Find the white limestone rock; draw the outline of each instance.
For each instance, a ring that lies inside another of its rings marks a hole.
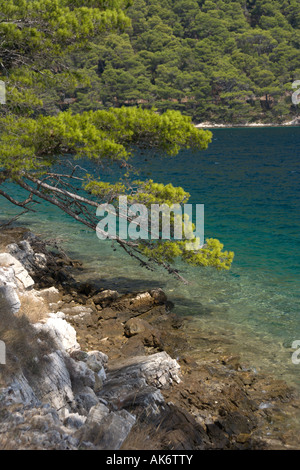
[[[80,428],[85,422],[87,418],[84,416],[77,413],[69,413],[67,417],[65,418],[64,423],[65,426],[76,430]]]
[[[7,309],[12,313],[15,314],[20,310],[21,304],[19,297],[17,293],[16,289],[9,285],[3,285],[1,286],[0,287],[0,308],[4,310]]]
[[[18,288],[17,281],[13,267],[9,266],[10,267],[6,267],[2,266],[4,267],[0,267],[0,306],[3,311],[6,309],[15,315],[18,312],[21,306],[20,300],[18,294]]]
[[[6,267],[10,267],[13,269],[15,278],[21,283],[20,287],[26,289],[31,288],[34,284],[34,282],[28,272],[21,263],[21,262],[10,254],[8,253],[0,253],[0,266]]]
[[[75,305],[77,306],[71,306],[63,307],[62,310],[66,315],[67,318],[71,318],[71,319],[79,321],[88,318],[86,317],[90,317],[93,312],[93,310],[89,307],[84,306],[80,305]]]
[[[87,353],[88,355],[86,362],[87,366],[95,372],[102,381],[103,383],[106,379],[106,375],[105,368],[107,366],[108,360],[108,356],[105,354],[99,351],[92,351]]]
[[[79,350],[80,346],[77,341],[76,334],[76,330],[64,319],[66,315],[62,312],[58,312],[56,313],[51,313],[47,319],[45,323],[38,323],[34,325],[38,331],[42,331],[48,333],[55,342],[59,348],[70,353],[75,350]]]
[[[160,389],[168,388],[173,382],[180,383],[180,367],[176,360],[171,358],[165,351],[148,356],[131,357],[121,361],[111,369],[110,373],[114,375],[119,372],[120,376],[124,375],[129,376],[139,376],[145,379],[148,385],[152,385]]]
[[[43,299],[43,300],[49,304],[53,303],[54,304],[58,303],[60,301],[61,297],[61,296],[58,290],[54,287],[49,287],[51,288],[47,288],[40,290],[39,290],[37,295]]]
[[[170,387],[172,383],[180,381],[179,373],[180,367],[176,360],[172,359],[166,352],[162,352],[148,356],[133,357],[118,361],[113,365],[111,365],[107,373],[107,378],[100,393],[98,393],[98,397],[104,399],[108,402],[117,406],[129,406],[133,405],[148,409],[149,413],[156,414],[159,412],[159,407],[164,403],[164,399],[160,389],[165,389]]]
[[[19,374],[15,376],[10,384],[5,388],[0,389],[0,398],[1,406],[5,406],[5,407],[16,404],[21,404],[25,406],[30,405],[39,405],[40,403],[33,390],[23,373],[19,373]]]
[[[35,253],[30,244],[28,240],[23,240],[18,244],[14,243],[7,246],[6,248],[11,255],[21,262],[24,268],[30,273],[34,273],[36,269],[45,269],[47,264],[47,260],[46,256],[42,253]]]
[[[70,375],[66,364],[64,354],[60,351],[56,351],[48,355],[42,369],[38,384],[36,384],[37,390],[39,397],[43,402],[51,404],[56,410],[68,405],[74,401],[74,397]]]
[[[7,253],[0,253],[0,304],[2,308],[6,308],[14,314],[16,314],[20,310],[21,304],[19,296],[19,292],[23,292],[27,289],[31,288],[34,284],[34,282],[27,271],[17,259]]]
[[[92,351],[86,352],[79,350],[81,351],[75,351],[71,353],[71,357],[78,361],[84,361],[90,370],[91,369],[98,377],[102,383],[106,380],[106,375],[105,368],[107,367],[108,359],[107,355],[99,351]]]
[[[94,445],[97,450],[119,450],[123,443],[127,437],[136,421],[136,417],[125,410],[114,412],[110,411],[108,407],[101,403],[100,403],[91,408],[86,421],[80,430],[81,432],[81,443],[90,442]]]
[[[99,400],[93,389],[90,387],[83,387],[81,386],[77,392],[78,393],[75,393],[74,403],[76,403],[76,408],[80,414],[84,415],[88,413],[92,407],[98,405],[99,401]]]
[[[89,368],[85,362],[81,361],[76,361],[72,358],[68,358],[69,371],[71,377],[72,383],[79,384],[82,386],[87,387],[94,389],[96,380],[94,371]]]

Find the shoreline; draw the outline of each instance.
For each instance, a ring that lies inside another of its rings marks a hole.
[[[14,245],[14,251],[8,250],[2,238],[2,248],[26,263],[22,240],[28,240],[28,252],[39,260],[48,259],[46,268],[30,267],[35,284],[34,289],[58,289],[60,294],[51,305],[50,323],[66,321],[73,330],[80,348],[71,355],[72,359],[81,360],[97,351],[109,359],[102,374],[103,384],[97,389],[96,396],[114,413],[123,412],[131,424],[134,416],[135,426],[131,425],[122,449],[132,449],[139,437],[141,430],[151,435],[147,448],[153,450],[163,442],[167,449],[266,449],[297,449],[293,434],[281,426],[281,413],[292,413],[300,403],[293,397],[293,390],[283,382],[262,374],[258,374],[244,367],[238,356],[223,356],[218,353],[210,354],[203,351],[201,361],[191,360],[191,351],[182,320],[172,313],[172,307],[161,289],[123,294],[107,289],[96,292],[90,284],[77,284],[75,271],[81,267],[74,261],[48,255],[44,243],[32,234],[29,238],[22,233],[17,236],[13,229],[7,231],[7,240]],[[131,373],[137,374],[147,364],[149,385],[136,389],[135,378],[128,389]],[[155,417],[151,413],[146,425],[140,420],[148,406],[159,414]],[[164,420],[164,433],[156,437],[157,416]],[[157,374],[156,357],[166,368],[163,375]],[[271,418],[275,422],[271,430],[269,423]],[[136,359],[141,357],[142,365],[137,364]],[[121,373],[128,370],[127,376]],[[116,419],[121,417],[110,415]]]
[[[280,124],[270,123],[258,123],[260,122],[245,124],[219,124],[211,122],[206,121],[202,123],[194,124],[196,128],[204,128],[211,129],[215,128],[218,129],[225,128],[223,129],[240,128],[264,128],[291,127],[299,127],[300,125],[300,118],[296,118],[296,119],[292,121],[288,121]]]

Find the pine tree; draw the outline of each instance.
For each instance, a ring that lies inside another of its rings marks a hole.
[[[96,207],[103,202],[115,204],[119,195],[128,195],[130,202],[142,202],[148,206],[153,203],[180,204],[187,202],[189,195],[183,189],[148,181],[134,181],[130,161],[135,149],[149,148],[169,158],[177,154],[180,149],[206,149],[211,139],[211,132],[196,129],[190,118],[172,110],[159,115],[155,109],[144,110],[137,107],[127,107],[92,110],[77,113],[50,108],[49,89],[55,95],[59,87],[75,87],[80,83],[88,83],[89,77],[73,69],[70,63],[70,54],[94,50],[106,30],[121,31],[130,23],[122,10],[127,2],[90,0],[83,8],[77,0],[10,0],[1,2],[1,10],[3,20],[0,24],[2,73],[7,85],[7,106],[2,107],[0,147],[0,186],[10,181],[27,191],[28,199],[19,201],[0,187],[0,196],[25,209],[32,210],[37,199],[42,199],[53,204],[82,224],[93,230],[97,229]],[[204,247],[190,251],[187,244],[192,240],[168,241],[161,240],[137,243],[116,237],[116,242],[129,254],[148,267],[156,263],[164,266],[168,271],[180,276],[171,265],[177,256],[194,265],[229,269],[234,253],[222,251],[223,247],[217,240],[208,240]],[[120,174],[120,181],[108,183],[101,180],[98,170],[104,167],[117,168]],[[77,163],[77,159],[91,159],[95,164],[94,174],[89,174]]]

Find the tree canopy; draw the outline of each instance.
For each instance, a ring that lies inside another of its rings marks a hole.
[[[160,110],[174,109],[191,116],[195,122],[211,121],[218,123],[244,124],[258,121],[272,123],[280,123],[297,117],[297,109],[291,102],[292,83],[300,78],[299,59],[300,35],[300,0],[268,1],[254,0],[136,0],[126,11],[132,23],[120,34],[111,31],[88,54],[74,53],[69,59],[90,78],[90,84],[68,95],[76,100],[70,105],[73,110],[85,109],[88,102],[91,109],[113,106],[132,105],[140,104],[148,108],[154,105]]]
[[[0,51],[2,76],[7,86],[7,106],[1,106],[0,130],[0,196],[27,210],[34,210],[37,199],[42,199],[55,205],[79,222],[96,231],[98,221],[95,209],[102,202],[116,204],[117,195],[127,195],[131,203],[141,202],[147,206],[151,204],[182,204],[188,201],[189,195],[183,188],[159,184],[151,180],[143,181],[136,180],[130,157],[139,149],[150,148],[170,159],[181,149],[206,149],[212,138],[211,132],[198,129],[192,124],[191,118],[174,109],[159,112],[154,108],[144,109],[134,106],[91,109],[82,105],[91,101],[89,94],[82,93],[79,109],[58,110],[55,101],[59,95],[72,88],[77,94],[79,86],[91,86],[92,80],[89,70],[78,69],[71,59],[85,54],[88,61],[105,46],[108,34],[115,38],[116,60],[123,53],[125,57],[130,51],[130,46],[123,48],[122,41],[126,41],[122,35],[131,23],[122,10],[130,4],[120,0],[89,0],[83,7],[78,0],[10,0],[0,2]],[[223,251],[223,246],[218,240],[208,239],[204,246],[192,250],[188,248],[189,239],[176,240],[130,241],[116,237],[115,241],[130,255],[137,259],[144,266],[152,268],[155,263],[164,266],[168,271],[180,276],[172,264],[177,257],[196,266],[211,266],[228,269],[233,259],[233,252]],[[4,188],[8,180],[28,191],[28,198],[20,202]],[[117,181],[105,182],[101,177],[104,168],[118,168],[121,178]],[[162,29],[161,39],[156,46],[159,51],[170,29],[157,20]],[[89,159],[95,163],[93,174],[88,174],[80,162]],[[118,82],[118,77],[111,73],[110,80]],[[190,220],[189,231],[194,227]]]

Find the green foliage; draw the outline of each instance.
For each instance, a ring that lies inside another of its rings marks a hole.
[[[189,246],[194,240],[180,242],[174,241],[169,241],[153,243],[151,246],[140,245],[142,251],[149,259],[153,259],[160,264],[162,264],[166,261],[173,264],[177,257],[192,265],[200,267],[208,267],[210,266],[219,269],[229,269],[234,257],[234,252],[223,251],[223,245],[217,239],[207,239],[205,245],[201,248],[194,251],[189,249]]]
[[[174,187],[171,183],[164,185],[160,183],[156,183],[151,180],[145,182],[141,181],[134,181],[132,185],[134,189],[134,195],[128,197],[128,202],[135,202],[150,206],[150,204],[167,204],[168,206],[172,206],[172,204],[183,204],[187,202],[190,196],[183,188],[179,187]]]
[[[202,2],[208,10],[210,17],[199,14],[199,2],[192,0],[174,2],[174,9],[170,9],[169,1],[132,2],[124,0],[88,0],[83,7],[80,0],[0,0],[0,71],[7,88],[7,105],[0,108],[0,183],[10,180],[30,192],[30,197],[22,202],[18,202],[1,190],[1,194],[21,207],[29,208],[33,197],[38,197],[54,204],[76,219],[91,228],[96,229],[95,205],[104,201],[115,203],[119,194],[127,195],[129,202],[152,204],[185,204],[190,196],[183,188],[160,184],[151,180],[141,181],[133,179],[130,163],[132,154],[138,149],[150,148],[155,152],[170,158],[183,149],[204,150],[212,140],[211,132],[195,128],[190,117],[179,112],[190,110],[197,114],[201,104],[195,105],[195,99],[203,100],[212,90],[206,62],[214,63],[214,82],[223,89],[222,100],[239,99],[247,89],[248,83],[245,77],[236,78],[232,64],[229,72],[220,71],[220,60],[207,57],[200,68],[195,63],[195,54],[201,55],[201,48],[194,47],[199,28],[203,29],[203,37],[210,36],[210,31],[217,29],[220,41],[212,35],[211,51],[225,42],[231,51],[235,48],[222,21],[225,17],[221,10],[210,12],[209,6],[212,2]],[[203,248],[196,245],[197,240],[184,239],[179,241],[163,241],[141,243],[140,247],[121,241],[121,245],[134,258],[147,257],[160,264],[173,263],[177,257],[197,266],[211,266],[228,269],[234,254],[222,251],[224,246],[216,240],[207,240]],[[117,182],[104,182],[97,172],[89,176],[75,161],[79,159],[90,159],[97,163],[94,168],[111,169],[117,166],[121,175]],[[193,223],[181,219],[187,233],[193,230]],[[260,77],[267,77],[270,83],[272,76],[267,68]],[[129,5],[132,22],[122,10]],[[78,168],[84,173],[77,177]],[[63,173],[55,173],[58,167]],[[70,165],[66,171],[66,160]]]
[[[27,101],[33,111],[37,107],[39,112],[42,107],[41,92],[36,85],[22,79],[18,80],[19,70],[25,64],[29,69],[25,71],[25,75],[35,72],[42,75],[36,80],[45,90],[49,89],[49,80],[55,80],[54,75],[62,72],[68,75],[67,65],[64,60],[75,50],[79,50],[84,46],[88,47],[91,38],[96,39],[106,31],[113,30],[121,30],[130,25],[130,21],[122,9],[128,2],[122,0],[110,1],[89,1],[89,5],[94,7],[82,6],[82,2],[70,0],[0,0],[0,11],[1,15],[0,30],[0,72],[7,83],[8,106],[5,110],[1,109],[2,113],[11,110],[15,112],[17,107],[19,112]],[[36,102],[32,97],[34,92],[38,96]],[[67,82],[68,91],[72,93],[72,89]],[[59,85],[53,89],[59,89],[62,85]],[[59,84],[62,80],[66,77],[60,77]],[[28,114],[27,108],[24,114]],[[45,103],[47,108],[47,97]],[[48,70],[43,72],[43,68]],[[26,88],[31,88],[29,92]]]
[[[107,34],[106,40],[99,45],[98,55],[93,53],[94,64],[90,65],[90,55],[73,54],[72,59],[88,72],[94,81],[93,86],[85,90],[95,109],[107,106],[121,107],[140,104],[147,109],[154,106],[161,111],[172,109],[191,115],[193,120],[200,122],[206,120],[222,123],[244,123],[258,121],[279,123],[296,115],[291,100],[286,100],[286,92],[292,93],[291,83],[300,78],[299,61],[300,0],[271,1],[179,0],[136,0],[127,11],[132,23],[121,36]],[[86,109],[87,102],[86,95],[74,93],[76,101],[71,107],[77,111]],[[264,96],[271,95],[267,105]]]
[[[174,155],[182,148],[205,149],[211,140],[211,132],[196,129],[191,123],[189,118],[175,111],[168,111],[160,116],[153,110],[145,110],[132,107],[85,112],[79,115],[75,115],[70,112],[63,112],[55,116],[41,116],[35,119],[22,117],[18,118],[9,116],[1,120],[2,133],[0,139],[1,146],[0,165],[18,173],[25,164],[27,169],[36,165],[40,168],[51,165],[63,155],[71,154],[78,158],[90,158],[98,161],[127,160],[132,146],[148,147],[155,148],[169,155]]]
[[[191,264],[195,266],[211,266],[215,267],[219,269],[229,269],[234,257],[234,253],[230,251],[222,251],[224,246],[224,245],[217,240],[217,239],[206,239],[206,243],[201,250],[195,252],[191,251],[185,251],[183,255],[184,260]]]

